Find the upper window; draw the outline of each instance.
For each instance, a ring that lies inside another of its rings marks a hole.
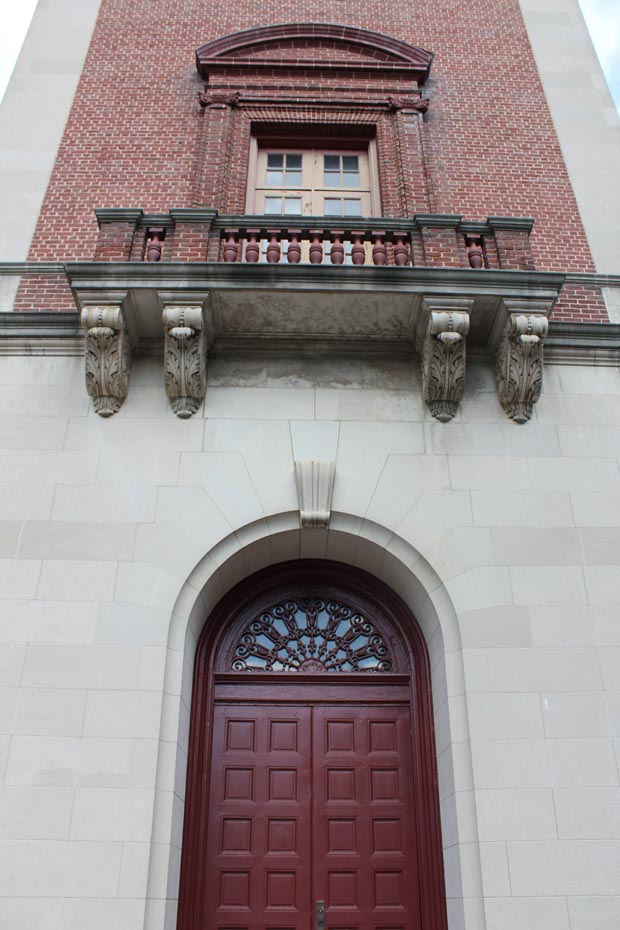
[[[253,154],[254,170],[250,178],[247,209],[252,213],[284,216],[299,215],[353,218],[380,214],[377,185],[373,178],[374,145],[367,143],[364,147],[339,149],[330,147],[300,148],[256,144]]]

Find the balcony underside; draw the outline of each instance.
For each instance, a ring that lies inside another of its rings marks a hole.
[[[432,309],[467,310],[469,317],[468,346],[494,352],[510,308],[518,308],[519,313],[549,314],[565,277],[554,273],[441,268],[332,266],[205,263],[69,263],[65,267],[78,307],[122,304],[133,353],[155,353],[163,339],[162,310],[166,305],[203,305],[209,353],[280,354],[346,354],[411,356],[420,346]]]

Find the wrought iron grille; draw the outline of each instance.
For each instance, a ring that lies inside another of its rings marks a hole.
[[[232,671],[299,672],[361,672],[394,671],[395,665],[392,653],[383,636],[372,621],[347,605],[336,601],[310,597],[278,603],[249,622],[236,641],[232,655]]]

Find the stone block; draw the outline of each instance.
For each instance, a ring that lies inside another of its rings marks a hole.
[[[574,525],[569,496],[566,492],[530,492],[526,495],[521,491],[472,491],[471,495],[474,524],[479,526],[506,527],[562,527]]]
[[[125,523],[148,522],[154,519],[156,499],[156,492],[154,488],[146,487],[117,486],[107,487],[99,484],[96,488],[59,485],[56,490],[52,514],[52,520],[71,522],[98,522],[102,523],[117,522]]]
[[[37,597],[42,600],[93,601],[112,600],[116,575],[116,563],[99,561],[49,560],[41,563],[41,574],[37,590]],[[30,565],[40,563],[25,563]]]
[[[19,735],[40,736],[80,736],[82,732],[86,699],[86,691],[61,688],[54,689],[24,686],[19,691],[19,701],[15,715],[14,732]]]
[[[157,739],[159,735],[161,707],[161,694],[156,692],[116,691],[89,691],[84,718],[84,736],[89,737],[132,738]]]
[[[544,736],[539,694],[483,693],[470,693],[467,698],[471,739],[522,739],[539,738]]]
[[[146,842],[149,838],[152,821],[153,799],[153,792],[145,789],[110,788],[76,790],[70,837],[72,841],[100,842],[104,841],[125,842]]]
[[[508,843],[508,855],[512,893],[517,896],[548,895],[618,895],[620,891],[620,841],[612,840],[593,841],[566,841],[531,843]]]
[[[533,841],[557,838],[557,831],[552,792],[550,788],[524,789],[507,789],[481,789],[476,791],[476,802],[479,836],[482,841],[516,840]]]
[[[235,388],[208,388],[205,403],[205,416],[212,418],[239,419],[314,419],[315,411],[314,390],[309,388],[267,388],[237,387]],[[319,415],[323,419],[327,418]]]
[[[100,561],[115,561],[131,558],[134,544],[135,526],[125,521],[115,523],[82,521],[76,513],[74,519],[46,521],[33,520],[25,524],[19,544],[19,557],[29,559],[45,559],[52,553],[57,560]],[[67,517],[71,512],[65,496],[65,503],[61,508]],[[92,508],[101,519],[103,509],[99,503]],[[86,496],[96,497],[96,490],[92,488]],[[116,514],[120,517],[124,514],[121,508]]]
[[[510,577],[515,603],[527,605],[565,605],[585,604],[587,600],[586,589],[581,568],[574,565],[531,565],[510,567]]]
[[[121,845],[117,843],[93,843],[61,841],[6,840],[0,846],[0,894],[21,897],[55,896],[60,897],[114,897],[117,889],[121,854]]]
[[[609,727],[607,719],[607,709],[604,692],[594,692],[589,693],[545,692],[540,695],[545,735],[552,738],[591,737],[604,737],[609,735]]]
[[[4,787],[0,795],[0,816],[3,826],[3,836],[7,839],[32,840],[51,840],[68,839],[73,806],[73,789],[66,788]]]

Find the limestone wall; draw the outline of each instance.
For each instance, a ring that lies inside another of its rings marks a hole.
[[[450,927],[471,930],[615,930],[620,920],[620,567],[620,375],[614,368],[546,367],[544,392],[530,423],[520,427],[507,420],[498,403],[491,367],[470,363],[466,395],[454,422],[441,425],[424,413],[417,371],[404,362],[211,360],[205,409],[184,422],[168,410],[158,359],[134,361],[129,398],[118,414],[104,421],[89,408],[80,358],[4,357],[0,359],[0,683],[0,805],[0,925],[21,930],[125,930],[173,928],[180,848],[192,661],[197,637],[210,609],[232,584],[261,566],[295,557],[328,557],[359,565],[386,581],[408,602],[422,627],[431,656]],[[292,459],[337,458],[331,529],[300,531]]]

